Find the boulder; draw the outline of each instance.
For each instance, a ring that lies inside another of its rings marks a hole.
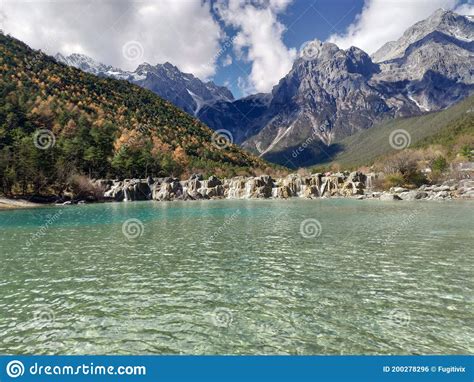
[[[245,185],[245,197],[252,198],[268,198],[272,196],[273,183],[273,179],[269,176],[264,175],[262,176],[256,177],[248,179]]]
[[[384,194],[380,195],[380,200],[385,201],[394,201],[403,200],[396,194],[386,193],[382,193]]]
[[[210,176],[207,182],[207,186],[208,188],[212,188],[222,184],[221,180],[219,179],[215,176]]]
[[[319,191],[322,181],[321,180],[323,175],[320,173],[315,173],[317,174],[312,174],[310,180],[310,185],[315,186],[317,186]]]
[[[114,181],[105,179],[99,179],[91,182],[95,185],[96,185],[106,191],[110,190],[114,183]]]
[[[401,187],[392,187],[390,190],[391,192],[399,194],[398,193],[408,192],[409,190],[405,188]]]
[[[444,185],[440,186],[434,187],[432,191],[437,192],[451,191],[450,190],[450,186],[446,185]]]
[[[195,180],[202,181],[204,179],[202,174],[192,174],[189,180]]]
[[[415,197],[415,199],[424,199],[428,197],[429,196],[427,192],[423,191],[417,191]]]
[[[441,192],[437,192],[434,196],[434,199],[444,199],[452,197],[448,191],[439,191]]]
[[[167,201],[176,199],[184,197],[182,185],[177,179],[173,178],[165,178],[162,183],[153,190],[153,199],[163,201]]]
[[[113,199],[116,201],[123,201],[124,199],[123,182],[121,181],[114,181],[112,185],[109,190],[108,190],[104,193],[104,197],[109,199]]]
[[[276,188],[276,191],[274,195],[271,195],[277,198],[284,198],[284,199],[292,197],[291,196],[291,191],[289,187],[287,186],[281,186]]]
[[[224,197],[224,187],[221,185],[217,185],[217,186],[209,188],[207,190],[206,196],[210,198],[220,198]]]
[[[198,179],[197,177],[193,177],[189,180],[185,182],[184,181],[184,186],[182,183],[183,193],[183,198],[186,200],[195,200],[202,199],[203,195],[199,192],[200,187],[201,189],[202,184]]]
[[[229,180],[224,184],[225,188],[225,197],[231,199],[236,199],[241,198],[245,196],[246,178],[241,176],[238,176],[233,178]]]
[[[304,197],[309,198],[317,197],[319,196],[319,192],[317,187],[315,186],[307,186],[304,192]]]
[[[424,191],[421,191],[413,190],[411,191],[403,192],[399,194],[400,198],[403,200],[407,200],[409,201],[423,199],[428,197],[428,193]]]
[[[351,172],[347,177],[346,182],[356,182],[365,183],[367,177],[362,173],[358,171],[354,171],[356,172]]]
[[[152,192],[148,183],[139,179],[132,179],[124,181],[123,189],[124,195],[124,200],[127,201],[148,200],[151,199]]]
[[[461,198],[466,199],[474,199],[474,190],[466,192],[461,195]]]

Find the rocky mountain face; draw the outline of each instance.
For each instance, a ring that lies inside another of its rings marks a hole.
[[[150,90],[192,115],[196,115],[203,106],[219,101],[232,101],[234,98],[231,92],[226,87],[218,86],[211,81],[205,83],[191,74],[181,72],[177,67],[169,63],[161,64],[154,66],[147,63],[141,64],[135,71],[131,72],[109,66],[96,61],[86,55],[78,54],[72,54],[66,57],[58,53],[55,57],[57,61],[65,64],[102,77],[109,77],[128,81]]]
[[[230,91],[211,82],[204,83],[192,75],[183,73],[169,63],[154,66],[144,63],[133,72],[127,72],[95,62],[88,57],[76,54],[66,57],[58,55],[57,60],[97,75],[124,79],[151,90],[187,112],[196,116],[214,130],[225,129],[231,133],[234,142],[270,161],[293,167],[309,165],[326,160],[341,139],[388,119],[417,115],[446,108],[474,93],[474,18],[439,9],[428,19],[419,22],[407,30],[399,40],[386,43],[372,57],[355,47],[344,50],[331,43],[325,43],[315,40],[306,45],[290,71],[268,94],[256,94],[235,101]]]
[[[373,79],[380,82],[405,82],[404,92],[424,111],[438,110],[446,107],[469,95],[472,91],[474,83],[474,21],[471,17],[458,15],[452,12],[440,9],[429,18],[419,22],[407,30],[399,40],[387,43],[372,55],[372,59],[380,64],[381,72]]]
[[[472,16],[462,16],[452,12],[442,9],[438,9],[430,17],[415,24],[404,32],[403,36],[396,41],[392,41],[385,44],[371,56],[374,62],[382,62],[403,57],[410,46],[434,32],[455,38],[460,41],[471,42],[473,38],[472,21]]]
[[[361,50],[354,47],[344,50],[331,43],[323,43],[315,40],[305,46],[290,72],[273,89],[271,94],[253,96],[231,102],[220,102],[210,107],[202,107],[197,116],[212,128],[226,128],[233,134],[235,142],[272,161],[292,167],[307,165],[309,160],[327,155],[331,144],[346,136],[390,118],[416,115],[425,112],[444,108],[466,97],[474,91],[473,75],[474,25],[472,19],[449,11],[439,10],[428,19],[414,25],[398,41],[388,43],[371,57]]]

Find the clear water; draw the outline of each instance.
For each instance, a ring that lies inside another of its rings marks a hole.
[[[81,354],[456,354],[474,353],[474,256],[474,204],[470,202],[393,202],[339,200],[237,201],[176,202],[166,203],[144,202],[58,207],[0,212],[0,353]],[[302,230],[304,236],[321,233],[319,237],[303,237],[299,229],[304,219],[317,219],[320,224]],[[137,231],[123,222],[138,218]]]

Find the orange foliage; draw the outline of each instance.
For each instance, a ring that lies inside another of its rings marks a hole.
[[[180,165],[185,166],[189,163],[189,159],[185,151],[181,146],[177,146],[172,155],[173,160],[180,164]]]

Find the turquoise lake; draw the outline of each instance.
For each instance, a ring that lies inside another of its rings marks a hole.
[[[434,202],[386,202],[348,199],[296,200],[234,200],[191,202],[141,202],[52,207],[0,212],[0,353],[33,354],[473,354],[474,347],[474,204],[468,201]]]

